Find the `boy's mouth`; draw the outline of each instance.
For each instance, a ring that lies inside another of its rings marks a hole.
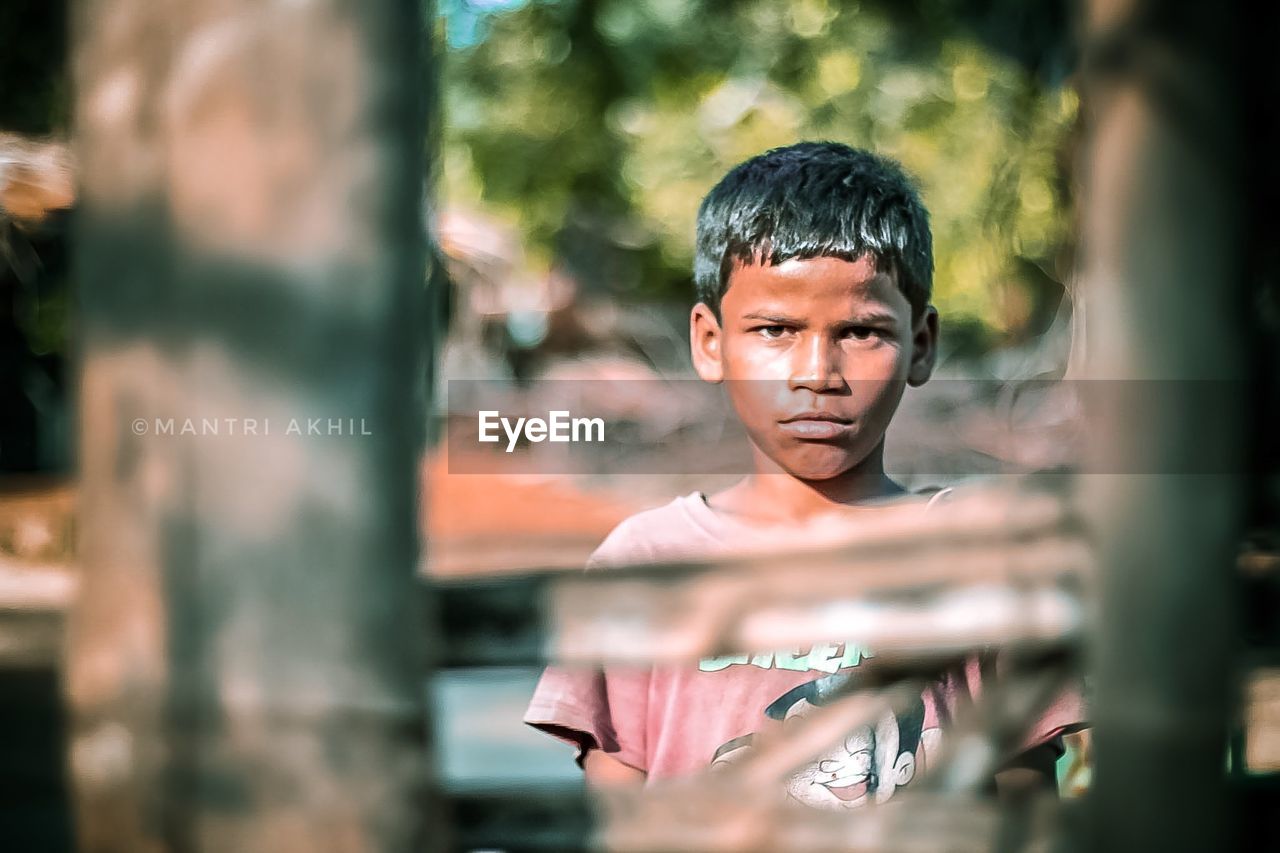
[[[853,430],[853,419],[825,411],[810,411],[801,413],[779,420],[778,423],[783,431],[797,438],[815,440],[827,440],[841,438]]]
[[[838,784],[834,782],[822,783],[831,794],[842,801],[849,802],[864,796],[868,791],[869,787],[868,778],[864,776],[860,781],[852,783]]]

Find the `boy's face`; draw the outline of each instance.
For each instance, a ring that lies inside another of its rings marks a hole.
[[[774,266],[753,265],[736,267],[722,299],[719,320],[706,305],[696,305],[691,316],[691,342],[695,367],[705,381],[725,382],[729,396],[755,447],[783,471],[803,480],[825,480],[840,476],[862,462],[880,444],[906,385],[920,385],[930,377],[936,353],[937,313],[931,306],[913,323],[910,305],[891,272],[880,272],[869,255],[852,262],[830,257],[790,260]]]

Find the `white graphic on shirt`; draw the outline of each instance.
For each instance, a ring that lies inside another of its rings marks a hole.
[[[699,670],[705,672],[717,672],[736,665],[748,665],[764,669],[776,669],[798,671],[817,671],[834,674],[841,669],[858,666],[863,659],[872,657],[873,653],[852,643],[817,644],[810,648],[755,654],[743,654],[703,659],[699,661]]]
[[[923,752],[935,750],[941,736],[938,728],[923,729],[924,704],[921,698],[900,717],[887,709],[872,725],[865,725],[853,730],[835,747],[802,767],[787,779],[785,789],[789,798],[809,806],[828,809],[854,809],[870,803],[881,803],[890,799],[897,789],[910,783],[929,760]],[[789,691],[765,709],[766,716],[789,727],[840,695],[851,674],[841,674],[805,683]],[[750,754],[755,739],[752,733],[729,740],[715,751],[711,763],[712,770],[724,770]]]

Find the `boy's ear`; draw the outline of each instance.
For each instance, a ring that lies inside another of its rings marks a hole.
[[[939,330],[939,319],[937,310],[929,304],[914,325],[912,358],[908,375],[908,384],[913,387],[918,387],[928,381],[936,364]]]
[[[700,378],[707,382],[716,383],[722,382],[724,378],[722,358],[722,332],[720,323],[715,314],[706,304],[699,302],[693,306],[690,317],[690,342],[693,365]]]

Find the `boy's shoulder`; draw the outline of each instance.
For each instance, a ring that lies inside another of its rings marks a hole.
[[[710,507],[703,493],[696,491],[674,499],[666,504],[634,514],[617,525],[586,562],[588,569],[627,564],[692,559],[730,552],[757,539],[767,543],[766,531],[730,521]],[[912,496],[926,503],[926,510],[947,502],[952,498],[952,488],[917,489]]]
[[[703,493],[694,492],[674,499],[666,504],[639,512],[625,519],[614,528],[590,557],[587,564],[588,569],[613,565],[696,558],[722,549],[725,543],[717,531],[717,518],[707,505]]]

